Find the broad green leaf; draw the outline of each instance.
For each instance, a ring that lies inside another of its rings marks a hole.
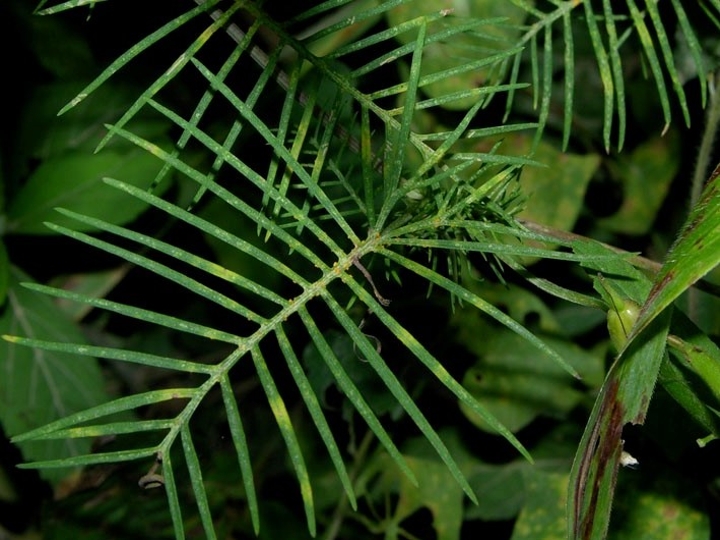
[[[575,387],[573,380],[558,363],[545,361],[538,357],[536,345],[514,332],[488,324],[476,310],[464,308],[456,310],[452,324],[457,329],[456,340],[478,358],[476,364],[467,371],[463,379],[463,384],[473,396],[514,433],[541,414],[563,415],[575,406],[584,394]],[[529,292],[512,286],[496,288],[467,276],[468,286],[483,298],[500,306],[516,321],[525,321],[529,317],[538,317],[538,325],[543,331],[556,334],[561,330],[551,313],[539,298]],[[578,375],[585,385],[596,388],[601,385],[604,374],[603,359],[567,342],[555,338],[543,337],[543,341],[561,356]],[[462,405],[463,413],[477,426],[490,432],[495,432],[481,418]]]
[[[459,310],[455,322],[460,328],[457,340],[472,351],[478,359],[477,363],[466,372],[462,382],[466,389],[505,426],[514,433],[526,426],[539,415],[563,416],[578,404],[585,394],[574,387],[573,379],[557,364],[539,358],[534,346],[513,332],[503,328],[493,328]],[[545,338],[546,342],[566,359],[578,372],[586,384],[599,387],[603,374],[603,359],[589,354],[578,347],[563,341]],[[495,432],[480,417],[461,404],[462,411],[475,425],[486,431]]]
[[[568,423],[563,423],[542,437],[538,443],[530,449],[535,463],[529,463],[524,460],[516,460],[500,465],[484,463],[475,458],[465,466],[469,467],[468,477],[472,486],[480,495],[478,505],[465,508],[465,520],[482,519],[486,521],[505,520],[513,519],[521,513],[521,519],[527,519],[540,508],[533,508],[538,502],[538,477],[545,478],[545,474],[551,479],[558,475],[565,476],[565,483],[576,450],[579,433],[576,427]],[[565,512],[559,512],[551,507],[550,512],[565,526]]]
[[[390,259],[412,270],[419,275],[425,277],[429,282],[439,286],[456,296],[460,300],[476,308],[532,343],[546,357],[553,360],[567,372],[576,378],[580,378],[576,369],[572,366],[560,355],[529,330],[496,307],[465,287],[433,271],[406,258],[400,257],[386,250],[382,252]],[[521,445],[515,446],[522,452]],[[491,419],[492,415],[488,415],[486,420]]]
[[[346,334],[331,330],[325,334],[328,343],[342,366],[365,398],[376,415],[381,416],[388,413],[394,418],[398,418],[402,412],[401,406],[392,394],[369,366],[361,351],[354,346],[351,338]],[[309,381],[318,397],[326,406],[325,395],[331,386],[337,386],[337,382],[330,369],[315,345],[310,343],[303,352],[303,363],[306,367]],[[344,400],[342,406],[344,419],[350,420],[355,409],[349,400]]]
[[[476,472],[468,475],[471,485],[480,495],[478,505],[469,506],[466,510],[465,519],[502,520],[511,519],[518,515],[525,502],[525,494],[524,471],[527,466],[532,466],[525,460],[502,465],[479,465]]]
[[[95,359],[80,355],[36,350],[0,341],[0,420],[7,435],[13,436],[107,401],[108,396],[98,364]],[[0,317],[0,333],[63,341],[84,342],[83,337],[48,298],[19,286],[19,281],[29,279],[17,270],[13,270],[8,295],[8,302]],[[40,461],[68,458],[88,453],[90,449],[90,440],[68,439],[61,441],[18,442],[26,461]],[[48,470],[42,472],[43,477],[56,484],[68,471]]]
[[[549,143],[541,140],[531,157],[539,162],[550,166],[546,168],[534,167],[524,167],[520,180],[523,193],[528,197],[526,207],[519,213],[518,217],[538,222],[550,227],[567,231],[572,230],[583,206],[587,185],[600,164],[600,155],[592,153],[584,155],[562,152]],[[532,148],[532,138],[521,135],[509,135],[503,144],[512,148],[512,153],[518,155],[529,155]]]
[[[524,473],[526,495],[525,504],[516,521],[511,540],[557,540],[565,538],[565,521],[566,509],[565,505],[568,489],[568,473],[563,473],[543,471],[536,468],[525,468]]]
[[[618,495],[608,536],[609,540],[657,540],[662,539],[685,540],[709,540],[712,536],[709,516],[702,508],[704,504],[698,492],[698,486],[690,479],[668,471],[666,467],[659,467],[655,464],[642,464],[643,472],[628,470],[619,484]],[[649,467],[652,469],[649,473],[644,470]]]
[[[418,479],[418,486],[413,485],[405,476],[400,476],[399,497],[391,520],[398,524],[422,507],[427,507],[433,515],[432,525],[438,540],[459,540],[462,522],[463,504],[463,492],[461,487],[453,478],[445,464],[438,458],[430,459],[406,456],[407,463]]]
[[[127,274],[130,268],[128,264],[104,271],[74,274],[60,277],[51,281],[52,285],[58,289],[69,291],[91,298],[104,298]],[[76,322],[81,320],[92,310],[92,306],[78,301],[73,301],[68,298],[59,298],[55,304],[64,312],[67,317]]]
[[[639,335],[645,327],[686,290],[720,263],[720,164],[714,171],[706,184],[701,197],[691,212],[683,228],[666,256],[665,261],[655,280],[647,299],[643,299],[642,307],[636,323],[631,332],[630,340]]]
[[[533,326],[544,333],[557,335],[563,331],[555,317],[555,313],[535,294],[527,289],[510,283],[506,284],[496,284],[486,280],[482,280],[478,272],[469,270],[463,277],[463,283],[471,290],[487,301],[497,306],[502,306],[509,316],[518,321],[525,321],[531,319],[535,322]]]
[[[57,113],[61,106],[80,91],[80,83],[74,82],[59,81],[36,87],[30,95],[27,104],[23,110],[15,144],[16,155],[11,156],[21,176],[29,174],[28,168],[33,160],[43,161],[52,157],[57,157],[74,150],[89,154],[93,151],[106,132],[104,124],[115,119],[132,103],[132,99],[137,90],[130,86],[118,84],[107,84],[88,97],[84,105],[71,114],[58,117]],[[170,126],[169,122],[149,109],[133,121],[133,129],[147,138],[157,139],[166,134]]]
[[[680,164],[680,141],[676,131],[672,130],[663,137],[658,136],[643,143],[630,154],[621,154],[614,160],[608,160],[607,164],[611,174],[620,182],[623,189],[623,201],[618,211],[611,216],[597,221],[600,225],[614,232],[635,235],[647,234],[655,221],[658,212],[678,171]]]
[[[520,27],[526,16],[526,11],[510,2],[496,2],[492,0],[466,0],[450,2],[443,0],[425,0],[421,2],[410,2],[392,9],[387,16],[389,25],[394,28],[405,22],[429,13],[447,11],[447,17],[431,24],[429,28],[429,32],[435,32],[446,26],[463,24],[468,17],[493,20],[462,36],[451,43],[441,41],[427,46],[421,72],[422,76],[448,70],[471,60],[510,48],[521,35]],[[422,89],[431,97],[440,97],[463,90],[473,90],[486,84],[498,76],[498,69],[486,68],[462,72],[426,86]],[[469,109],[478,100],[475,96],[448,102],[442,106],[455,110]],[[403,43],[409,43],[414,37],[410,31],[396,36]],[[524,2],[531,5],[534,1]]]
[[[124,178],[131,184],[147,187],[161,165],[153,156],[135,148],[123,152],[110,150],[94,156],[83,152],[69,153],[44,161],[13,200],[8,211],[8,227],[13,233],[34,234],[53,234],[43,223],[49,221],[59,224],[70,224],[84,230],[95,230],[83,226],[58,214],[54,208],[62,207],[89,215],[102,216],[106,221],[119,224],[131,221],[147,208],[144,203],[124,196],[120,191],[109,187],[102,182],[102,178],[108,176]],[[166,182],[159,189],[160,193],[170,185]]]
[[[398,534],[404,520],[422,508],[427,508],[432,515],[432,527],[438,540],[459,540],[461,527],[463,522],[463,490],[455,480],[445,464],[441,461],[426,440],[419,438],[409,440],[402,451],[408,465],[419,480],[416,486],[404,475],[400,474],[397,468],[392,467],[386,455],[376,454],[374,466],[380,470],[380,476],[370,495],[382,497],[383,490],[395,492],[398,496],[396,505],[390,509],[382,524],[386,537],[396,539],[405,537]],[[462,446],[457,431],[444,430],[440,434],[454,455],[458,456],[460,466],[464,471],[468,471],[479,462]]]
[[[529,490],[534,489],[529,480],[534,479],[534,472],[549,474],[562,474],[566,476],[570,468],[580,435],[579,428],[569,423],[562,423],[541,438],[537,444],[530,448],[535,463],[530,463],[525,460],[515,460],[499,465],[483,463],[476,458],[466,460],[461,458],[461,463],[469,468],[468,476],[472,486],[480,495],[478,505],[467,507],[465,511],[466,520],[475,519],[492,520],[508,520],[516,517],[527,504],[531,504]],[[564,513],[560,518],[565,523]]]
[[[45,69],[60,79],[69,79],[91,75],[95,65],[93,53],[87,40],[58,17],[40,17],[34,16],[29,19],[31,27],[32,37],[30,41],[37,59]]]

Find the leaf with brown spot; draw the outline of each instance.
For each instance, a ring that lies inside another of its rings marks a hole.
[[[571,473],[571,494],[569,498],[569,514],[570,538],[576,540],[602,540],[606,536],[623,443],[621,436],[623,427],[626,423],[643,424],[645,417],[663,359],[670,318],[668,311],[656,318],[643,334],[631,344],[612,366],[594,408],[582,439]]]
[[[594,407],[584,433],[571,471],[568,507],[569,538],[573,540],[602,540],[606,537],[623,443],[622,430],[627,423],[643,424],[664,356],[670,319],[668,310],[650,324],[637,339],[627,345],[611,367]],[[587,264],[592,270],[602,272],[604,289],[598,278],[595,285],[598,290],[611,291],[637,303],[642,303],[650,289],[650,282],[627,262],[621,259]],[[577,252],[599,254],[608,249],[593,242],[584,242],[575,247]]]

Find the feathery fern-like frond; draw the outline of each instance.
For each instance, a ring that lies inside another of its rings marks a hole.
[[[656,86],[663,112],[666,131],[672,119],[670,95],[666,85],[669,81],[686,123],[690,122],[688,104],[680,74],[671,48],[666,25],[655,1],[649,0],[639,3],[634,0],[626,0],[625,4],[603,0],[602,9],[597,11],[592,2],[580,0],[567,1],[551,0],[555,8],[544,12],[535,8],[533,3],[515,0],[514,4],[526,11],[530,20],[526,24],[521,43],[528,48],[533,92],[533,104],[538,110],[539,135],[547,123],[551,103],[558,99],[553,93],[553,77],[558,73],[564,78],[563,115],[563,145],[567,146],[571,132],[575,103],[573,92],[576,85],[575,60],[575,34],[583,30],[589,35],[594,51],[603,90],[603,136],[606,150],[610,150],[614,123],[617,122],[617,139],[615,143],[619,150],[623,148],[627,121],[627,107],[625,87],[626,69],[623,65],[623,47],[628,48],[631,40],[639,40]],[[698,39],[679,0],[672,0],[672,9],[695,66],[701,89],[703,107],[707,101],[707,79]],[[519,52],[514,58],[510,70],[510,84],[520,81],[522,56]],[[556,66],[554,50],[560,43],[563,48],[563,69]],[[580,16],[575,12],[583,9],[585,29],[575,25]],[[512,90],[508,95],[507,112],[512,106],[515,94]],[[555,30],[562,20],[562,31]]]
[[[183,537],[184,526],[177,485],[188,479],[206,536],[216,536],[192,427],[193,416],[213,389],[220,392],[255,530],[259,529],[259,510],[241,405],[232,391],[232,369],[241,362],[253,364],[295,469],[311,534],[316,530],[312,483],[289,412],[275,380],[289,370],[353,506],[353,485],[336,442],[297,353],[301,343],[312,343],[349,401],[402,471],[414,478],[400,450],[347,371],[315,318],[318,311],[329,314],[332,328],[345,331],[377,378],[382,381],[432,446],[471,500],[476,497],[447,447],[362,327],[344,308],[354,300],[364,306],[404,352],[425,366],[463,405],[479,415],[522,454],[530,457],[516,437],[485,409],[450,374],[449,369],[403,326],[381,291],[372,261],[385,261],[469,304],[531,341],[543,355],[538,361],[556,361],[575,376],[572,366],[537,337],[461,284],[458,271],[438,271],[438,254],[448,258],[451,267],[469,253],[496,255],[499,262],[517,255],[579,260],[571,253],[523,245],[522,239],[557,245],[559,241],[526,230],[513,220],[517,173],[531,158],[505,156],[501,144],[485,152],[465,150],[480,138],[546,126],[551,96],[554,23],[562,18],[568,74],[572,77],[572,10],[582,2],[553,2],[558,8],[546,14],[523,2],[516,2],[538,21],[526,27],[522,45],[498,49],[472,62],[458,55],[457,65],[430,73],[423,70],[430,45],[440,43],[476,52],[482,47],[460,38],[488,37],[482,28],[500,23],[497,19],[462,19],[444,9],[425,13],[390,28],[382,28],[320,56],[314,52],[323,40],[350,31],[354,25],[378,20],[411,1],[360,2],[352,17],[333,19],[296,38],[309,19],[321,20],[352,2],[330,0],[284,23],[271,19],[256,2],[198,1],[198,5],[171,21],[123,54],[61,112],[67,112],[128,63],[176,30],[190,24],[202,24],[200,33],[109,130],[99,149],[117,136],[151,153],[163,165],[157,181],[172,173],[194,184],[196,213],[181,202],[167,200],[114,178],[105,183],[169,216],[177,225],[208,236],[253,259],[262,269],[288,285],[278,292],[175,244],[65,209],[64,215],[105,234],[98,237],[50,224],[53,230],[109,253],[168,280],[222,309],[240,330],[218,330],[175,316],[44,287],[34,289],[206,339],[209,346],[225,344],[224,357],[212,364],[158,356],[144,352],[7,337],[17,343],[195,374],[196,386],[158,390],[122,398],[52,423],[14,439],[21,440],[135,433],[156,434],[150,446],[29,464],[37,468],[148,459],[153,482],[164,485],[177,538]],[[491,99],[530,87],[518,77],[523,45],[529,45],[540,112],[538,125],[528,123],[476,128],[476,117]],[[164,148],[132,131],[132,118],[147,107],[171,121],[180,133],[173,148]],[[455,127],[424,132],[415,125],[421,111],[458,102],[471,102]],[[191,112],[180,112],[164,99],[164,92],[182,74],[206,81]],[[178,403],[176,416],[158,421],[100,423],[107,416],[164,401]],[[620,66],[615,47],[600,71],[606,87],[606,142],[608,146],[614,99],[624,111],[624,97],[617,89]],[[200,202],[217,201],[232,219],[247,219],[269,242],[253,243],[203,212]],[[493,75],[477,87],[430,95],[424,91],[464,72],[488,67]],[[586,18],[599,59],[608,56],[598,29],[599,18],[585,2]],[[400,82],[372,76],[390,62],[407,67],[407,77]],[[210,107],[218,107],[233,118],[224,132],[207,120]],[[231,83],[238,70],[249,71],[260,65],[249,89],[239,90]],[[211,40],[231,45],[224,61],[203,52]],[[668,61],[656,11],[647,6],[647,17],[653,22],[662,57]],[[186,156],[190,141],[210,156],[209,163],[198,163]],[[259,46],[261,29],[278,40],[270,55]],[[646,54],[659,61],[647,28],[641,34]],[[233,22],[240,9],[251,22],[245,32]],[[271,115],[261,106],[267,95],[279,100]],[[566,98],[565,131],[569,134],[572,102]],[[412,257],[418,250],[432,255],[426,266]],[[184,461],[188,476],[174,475],[175,463]],[[513,65],[508,83],[501,82],[501,67]],[[635,25],[644,24],[643,12],[631,8]],[[626,39],[608,30],[611,46]],[[605,24],[615,24],[606,2]],[[289,65],[282,65],[287,50],[295,57]],[[673,85],[683,104],[682,87]]]

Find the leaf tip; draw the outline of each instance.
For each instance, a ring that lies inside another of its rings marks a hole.
[[[88,93],[84,92],[79,94],[63,107],[58,111],[57,116],[60,116],[64,114],[68,111],[76,106],[88,96]]]
[[[28,437],[28,433],[22,433],[24,434],[17,435],[10,438],[10,442],[14,444],[27,441],[32,439],[32,437]],[[29,464],[25,463],[20,463],[16,465],[19,468],[30,468]]]
[[[411,471],[407,465],[406,464],[404,468],[403,466],[403,471],[408,479],[415,488],[419,488],[419,483],[416,477],[412,471]]]
[[[99,153],[107,144],[110,140],[117,132],[117,128],[112,124],[107,123],[102,125],[109,131],[100,141],[93,151],[94,155],[95,154]]]
[[[45,221],[41,223],[44,224],[42,225],[54,231],[58,231],[58,226],[54,223],[50,221]],[[55,210],[56,210],[61,213],[62,213],[60,208],[56,208]]]

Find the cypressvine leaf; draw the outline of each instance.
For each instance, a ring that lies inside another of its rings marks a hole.
[[[222,314],[223,328],[198,323],[186,314],[169,313],[36,285],[28,288],[194,337],[220,353],[210,362],[121,348],[87,345],[78,338],[6,336],[6,340],[54,354],[86,355],[184,373],[189,386],[139,392],[76,412],[13,438],[19,443],[60,439],[72,444],[80,437],[144,433],[148,446],[64,457],[41,455],[25,466],[50,468],[138,460],[163,471],[152,483],[165,486],[175,537],[184,538],[187,523],[180,495],[192,492],[200,525],[208,538],[218,537],[193,422],[212,391],[218,389],[255,533],[260,530],[260,513],[244,405],[233,389],[235,366],[253,367],[296,474],[310,534],[317,529],[313,481],[283,388],[288,371],[330,457],[351,506],[356,504],[353,481],[344,456],[298,356],[310,342],[347,400],[411,485],[425,465],[443,469],[457,483],[451,503],[462,493],[477,499],[462,469],[388,359],[347,306],[353,304],[372,316],[401,361],[416,362],[463,406],[530,460],[531,456],[514,434],[453,377],[448,366],[402,320],[402,299],[384,297],[381,267],[437,288],[447,299],[457,299],[520,336],[556,371],[579,375],[573,364],[521,324],[462,283],[462,269],[470,253],[488,257],[498,275],[503,263],[521,271],[517,257],[553,258],[623,272],[628,265],[615,254],[593,248],[557,251],[543,246],[572,244],[528,230],[517,222],[517,179],[522,167],[538,165],[532,154],[552,120],[557,58],[564,58],[563,141],[568,144],[575,104],[575,10],[582,10],[580,27],[589,34],[604,91],[603,137],[608,150],[617,112],[618,148],[623,146],[626,118],[622,49],[630,32],[637,32],[656,83],[666,122],[670,122],[671,92],[665,87],[665,70],[686,119],[688,107],[658,8],[627,0],[630,19],[618,17],[607,0],[599,11],[588,1],[536,3],[517,0],[500,13],[480,11],[470,16],[417,0],[363,1],[327,0],[285,21],[269,16],[256,1],[196,0],[197,4],[129,48],[59,112],[68,113],[123,68],[170,36],[186,39],[183,30],[200,25],[165,68],[113,122],[98,147],[96,175],[119,176],[91,184],[111,194],[112,209],[91,216],[94,199],[61,210],[48,224],[48,229],[104,251],[195,296]],[[658,317],[646,341],[632,340],[677,295],[668,297],[645,309],[627,348],[609,375],[573,475],[573,532],[604,531],[624,422],[642,420],[659,369],[668,316]],[[349,338],[371,375],[383,384],[438,456],[430,461],[404,456],[386,427],[387,419],[374,410],[328,340],[327,329]],[[175,230],[211,238],[220,262],[185,247],[179,234],[163,239],[136,230],[126,223],[145,207],[166,218]],[[509,114],[515,101],[530,96],[538,122],[477,126],[480,114],[491,102],[505,100]],[[18,231],[38,232],[39,220],[27,217],[39,208],[37,197],[18,197],[9,213]],[[136,126],[143,112],[152,112],[174,126],[177,138],[173,148]],[[115,155],[108,143],[115,138],[144,156],[124,175],[103,165]],[[170,418],[129,421],[105,418],[166,401],[176,406]],[[456,122],[447,128],[418,123],[419,114],[441,108],[462,110]],[[500,137],[526,129],[535,145],[518,156],[506,151]],[[698,41],[678,1],[671,4],[694,61],[700,60]],[[439,536],[457,535],[458,513],[447,506],[435,509]],[[180,178],[191,207],[161,188],[170,173]],[[221,265],[229,250],[258,270],[255,274]],[[75,0],[44,7],[44,15],[96,2],[91,0]],[[640,303],[646,282],[634,277],[624,294]],[[405,493],[401,517],[419,504]],[[68,179],[51,178],[65,197]],[[596,160],[592,157],[581,180],[581,192]],[[184,76],[199,82],[199,89],[182,86]],[[167,99],[177,87],[183,91],[181,100]],[[50,172],[47,164],[36,173],[42,181]],[[226,223],[234,218],[244,226],[238,231]],[[438,60],[437,51],[458,53]],[[187,475],[175,474],[183,462]]]

